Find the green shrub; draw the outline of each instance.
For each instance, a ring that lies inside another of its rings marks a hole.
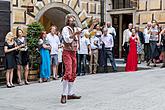
[[[30,62],[30,69],[36,69],[37,66],[36,65],[40,63],[40,58],[38,47],[38,41],[41,33],[44,29],[43,25],[41,23],[37,22],[33,22],[32,24],[26,25],[28,26],[27,31],[27,42],[29,54]]]

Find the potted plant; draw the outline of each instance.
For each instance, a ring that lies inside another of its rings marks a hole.
[[[37,22],[33,22],[32,24],[26,25],[28,26],[27,31],[27,42],[29,54],[30,63],[29,61],[30,70],[29,77],[30,80],[34,80],[38,77],[38,73],[40,61],[40,56],[38,48],[38,43],[39,37],[41,33],[44,29],[43,25],[41,23]]]

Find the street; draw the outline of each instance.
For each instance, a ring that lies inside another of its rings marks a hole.
[[[66,102],[68,103],[63,105],[60,103],[60,99],[62,87],[60,80],[56,81],[53,81],[45,83],[35,83],[25,86],[17,86],[14,88],[9,89],[4,87],[0,87],[0,110],[75,110],[132,110],[165,110],[165,69],[156,68],[156,69],[145,70],[141,70],[133,73],[132,72],[128,73],[123,72],[102,74],[90,75],[78,77],[75,86],[75,92],[83,98],[79,100],[70,100]]]

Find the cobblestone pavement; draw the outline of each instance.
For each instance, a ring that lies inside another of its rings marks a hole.
[[[82,100],[73,100],[69,101],[64,105],[60,104],[60,98],[62,87],[60,80],[56,81],[53,81],[45,83],[36,83],[29,85],[25,86],[18,86],[14,88],[8,89],[9,88],[0,87],[0,110],[165,110],[165,69],[155,69],[151,70],[143,70],[131,73],[119,72],[121,73],[114,73],[102,74],[90,75],[78,77],[75,86],[75,92],[80,95],[82,95]]]

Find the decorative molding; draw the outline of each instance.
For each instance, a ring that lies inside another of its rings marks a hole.
[[[18,7],[18,0],[16,0],[16,4],[13,4],[13,7]]]
[[[46,5],[44,1],[42,0],[43,5],[45,6]]]
[[[27,12],[27,14],[33,18],[35,18],[35,15],[30,12]]]
[[[92,5],[94,6],[94,11],[91,11],[91,5],[93,4],[90,4],[90,14],[96,14],[96,4]]]
[[[152,16],[152,21],[155,20],[154,15],[153,13]]]
[[[150,9],[150,11],[155,11],[162,10],[162,0],[160,0],[160,5],[159,9]],[[151,1],[150,0],[150,2],[151,2]],[[150,6],[150,8],[151,8],[151,7]]]
[[[79,6],[79,0],[77,0],[77,1],[73,9],[75,9],[78,4]]]
[[[140,23],[140,14],[138,14],[137,20],[136,24],[139,25]]]
[[[85,19],[81,21],[81,23],[85,22],[88,18],[86,17]]]
[[[24,22],[14,22],[14,24],[26,24],[26,10],[24,13]]]
[[[149,2],[145,1],[145,9],[141,9],[141,10],[139,8],[140,8],[139,4],[140,6],[140,1],[138,4],[138,10],[136,11],[140,12],[138,11],[147,11],[147,7],[148,3]]]

